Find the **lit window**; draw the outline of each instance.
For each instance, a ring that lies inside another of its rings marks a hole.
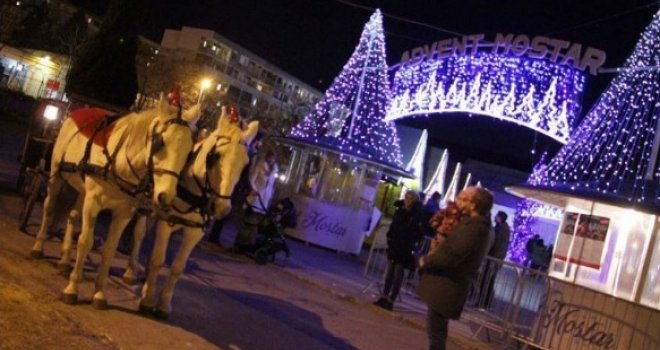
[[[207,47],[208,44],[206,40],[204,40],[203,43],[203,47]]]

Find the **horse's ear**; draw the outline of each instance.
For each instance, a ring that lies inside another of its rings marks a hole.
[[[220,115],[218,119],[216,129],[225,129],[229,124],[230,123],[228,114],[225,106],[220,107]]]
[[[183,120],[184,120],[189,123],[188,124],[192,126],[197,123],[201,115],[202,107],[201,109],[201,104],[198,103],[192,107],[186,110],[182,115]]]
[[[259,122],[257,121],[253,121],[248,124],[246,130],[242,131],[241,136],[241,141],[246,145],[250,144],[257,134],[259,127]]]

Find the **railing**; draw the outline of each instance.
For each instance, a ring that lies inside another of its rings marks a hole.
[[[509,262],[487,257],[472,285],[461,320],[472,325],[473,336],[493,343],[494,348],[555,349],[622,349],[660,350],[660,312],[641,305],[620,299],[586,288],[553,278],[539,271],[519,266]],[[375,237],[366,262],[364,274],[368,281],[367,289],[382,283],[387,265],[386,240],[387,225],[380,225],[375,231]],[[407,280],[400,295],[415,293],[419,279],[414,273]],[[430,244],[430,239],[423,239],[418,252],[425,255]]]

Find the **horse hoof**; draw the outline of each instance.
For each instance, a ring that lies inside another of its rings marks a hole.
[[[99,310],[104,310],[108,308],[108,304],[106,300],[104,299],[93,299],[93,307]]]
[[[77,295],[75,294],[70,294],[62,293],[62,294],[61,298],[64,303],[69,305],[73,305],[77,304]]]
[[[72,270],[72,266],[68,264],[64,263],[65,264],[58,263],[58,267],[59,273],[60,275],[65,277],[69,276]]]
[[[125,284],[130,285],[136,285],[137,283],[137,278],[133,277],[123,276],[122,279]]]
[[[44,256],[43,251],[36,250],[32,250],[30,253],[30,257],[34,259],[42,259]]]
[[[158,309],[156,309],[153,314],[158,319],[163,320],[167,320],[169,317],[169,312]]]
[[[140,304],[138,310],[139,313],[143,315],[151,315],[155,313],[154,307],[150,307],[142,304]]]

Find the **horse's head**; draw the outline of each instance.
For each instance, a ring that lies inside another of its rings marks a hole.
[[[149,158],[147,160],[153,174],[153,202],[161,208],[168,208],[176,196],[176,190],[180,173],[193,146],[190,125],[196,122],[200,115],[202,107],[198,104],[182,113],[178,101],[167,100],[162,94],[156,108],[157,113],[150,126],[148,149]]]
[[[240,121],[233,118],[227,113],[227,107],[222,107],[217,127],[203,142],[197,158],[193,167],[194,176],[200,179],[206,179],[207,183],[213,196],[213,213],[214,218],[220,218],[228,214],[231,208],[230,197],[242,171],[249,161],[247,148],[257,133],[259,125],[257,121],[251,122],[246,128],[242,130]]]

